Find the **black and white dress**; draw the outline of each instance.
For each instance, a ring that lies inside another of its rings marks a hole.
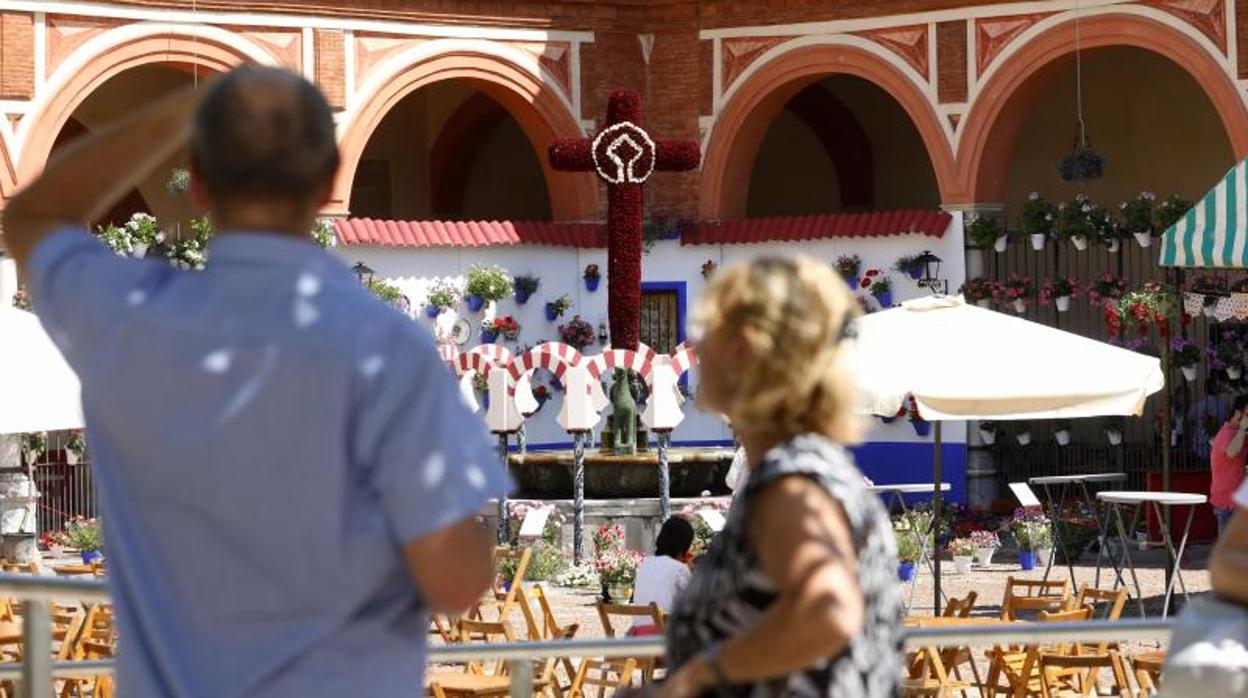
[[[725,527],[696,566],[692,581],[677,599],[667,627],[668,666],[677,668],[713,642],[728,639],[750,629],[778,597],[776,587],[761,569],[755,548],[747,537],[746,519],[756,497],[765,486],[783,477],[795,475],[813,478],[844,508],[857,556],[859,584],[865,600],[865,622],[862,631],[843,652],[806,669],[766,682],[733,686],[725,694],[745,698],[834,696],[844,698],[895,696],[898,692],[902,674],[900,626],[903,606],[897,575],[896,548],[890,520],[880,499],[868,490],[862,475],[844,449],[821,435],[805,434],[769,451],[761,464],[751,473],[744,492],[732,506]]]

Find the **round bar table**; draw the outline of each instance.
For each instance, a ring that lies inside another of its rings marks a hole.
[[[1161,524],[1162,534],[1173,563],[1163,601],[1163,618],[1168,616],[1169,604],[1176,579],[1185,598],[1190,598],[1181,574],[1181,561],[1197,506],[1206,503],[1208,497],[1201,494],[1170,492],[1113,491],[1098,493],[1097,498],[1112,510],[1123,549],[1123,557],[1130,571],[1136,592],[1136,598],[1141,617],[1145,616],[1143,601],[1134,563],[1130,555],[1130,543],[1121,512],[1123,506],[1133,507],[1131,530],[1135,528],[1141,512],[1151,505]],[[1165,523],[1162,507],[1190,506],[1177,552],[1174,547],[1171,533]],[[1113,587],[1117,589],[1120,574]]]
[[[1126,482],[1127,474],[1120,472],[1093,473],[1035,477],[1028,479],[1028,484],[1040,487],[1044,493],[1045,503],[1049,512],[1054,541],[1065,558],[1072,584],[1077,591],[1078,585],[1073,565],[1073,556],[1067,553],[1058,525],[1058,519],[1060,512],[1058,505],[1072,489],[1077,489],[1081,494],[1083,500],[1096,515],[1098,526],[1098,571],[1101,552],[1104,548],[1106,539],[1106,531],[1100,524],[1101,518],[1097,504],[1089,488],[1089,484],[1096,484]],[[1043,579],[1047,581],[1052,568],[1055,555],[1050,555],[1046,567]],[[1058,496],[1054,496],[1055,488]]]
[[[893,503],[897,503],[908,520],[909,510],[905,498],[906,494],[932,494],[935,488],[932,483],[900,483],[898,484],[873,484],[868,489],[884,498],[887,506],[891,507]],[[926,543],[928,535],[935,524],[935,516],[923,532],[915,531],[911,534],[918,538],[916,542],[920,549],[920,558],[917,562],[914,575],[910,582],[910,593],[905,605],[906,612],[910,612],[916,590],[918,572],[925,563],[933,575],[935,584],[940,585],[936,578],[934,565]],[[941,493],[950,491],[951,487],[949,483],[941,482],[940,487]],[[941,597],[947,602],[947,596],[941,590]]]

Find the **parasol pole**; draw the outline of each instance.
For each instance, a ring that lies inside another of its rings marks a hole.
[[[936,542],[939,536],[941,513],[943,469],[942,456],[942,421],[938,420],[934,422],[934,440],[933,473],[934,480],[933,495],[933,518],[931,528],[931,533],[933,541],[934,609],[933,616],[939,616],[941,612],[941,561]]]

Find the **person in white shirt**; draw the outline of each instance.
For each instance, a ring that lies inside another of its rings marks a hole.
[[[633,599],[634,605],[648,605],[653,602],[664,612],[670,612],[675,597],[689,582],[692,574],[686,562],[694,537],[694,528],[688,520],[679,516],[673,516],[664,523],[656,540],[655,554],[644,558],[637,568]],[[643,635],[658,633],[650,623],[637,622],[628,635]]]

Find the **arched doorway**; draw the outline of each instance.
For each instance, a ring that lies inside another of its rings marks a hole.
[[[730,219],[748,216],[939,205],[953,171],[952,149],[930,101],[916,79],[866,46],[848,43],[820,43],[787,48],[783,44],[757,60],[757,70],[732,88],[708,138],[700,188],[700,212],[705,219]],[[917,171],[918,185],[903,183],[916,177],[910,170]]]
[[[551,202],[538,154],[517,120],[497,101],[464,81],[448,80],[429,85],[405,96],[385,115],[365,146],[352,182],[349,210],[352,216],[385,219],[503,220],[550,220]]]
[[[851,75],[832,75],[807,86],[790,99],[768,127],[750,172],[745,213],[747,217],[793,215],[908,208],[935,208],[941,201],[932,165],[918,131],[899,104],[887,92],[867,80]]]
[[[195,79],[189,66],[149,64],[129,69],[110,77],[78,104],[52,141],[50,155],[75,140],[124,116],[138,106],[156,101],[167,94],[192,84]],[[169,191],[166,186],[173,169],[189,167],[188,149],[183,148],[152,172],[94,224],[122,224],[137,212],[149,213],[168,225],[188,222],[195,214],[189,195]]]

